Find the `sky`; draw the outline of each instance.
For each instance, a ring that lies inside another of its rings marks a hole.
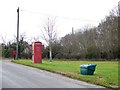
[[[75,31],[80,28],[84,28],[86,26],[97,26],[105,17],[105,16],[109,15],[109,13],[112,9],[118,5],[119,0],[0,0],[0,43],[2,43],[4,38],[5,43],[6,42],[13,42],[17,33],[17,9],[19,6],[20,10],[20,17],[19,33],[25,35],[25,39],[29,42],[34,42],[33,38],[35,37],[36,38],[42,34],[41,31],[42,26],[45,21],[45,18],[50,17],[56,17],[56,29],[58,34],[58,38],[63,37],[67,34],[72,32],[72,27],[73,27]],[[39,40],[45,44],[45,43],[40,37]]]

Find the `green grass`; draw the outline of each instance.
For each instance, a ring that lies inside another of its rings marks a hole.
[[[12,60],[12,62],[13,62],[25,65],[34,67],[49,71],[61,74],[66,76],[72,78],[84,81],[91,83],[93,83],[99,85],[100,85],[111,88],[118,88],[119,84],[118,86],[118,62],[116,61],[54,61],[50,62],[45,60],[43,60],[42,64],[32,64],[34,63],[30,60]],[[80,72],[80,65],[83,64],[88,64],[90,63],[97,64],[96,71],[95,69],[94,75],[82,75],[78,72]]]

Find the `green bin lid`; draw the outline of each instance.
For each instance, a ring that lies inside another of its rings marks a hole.
[[[91,66],[94,66],[95,68],[96,64],[83,64],[79,66],[82,68],[87,68]]]

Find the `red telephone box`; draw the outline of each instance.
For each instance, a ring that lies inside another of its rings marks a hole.
[[[40,42],[34,42],[32,45],[32,51],[33,49],[32,55],[33,53],[32,57],[33,63],[42,63],[42,43]]]

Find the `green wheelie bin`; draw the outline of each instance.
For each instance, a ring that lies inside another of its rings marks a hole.
[[[93,75],[96,67],[96,64],[82,64],[84,65],[80,65],[80,73],[84,75]]]

